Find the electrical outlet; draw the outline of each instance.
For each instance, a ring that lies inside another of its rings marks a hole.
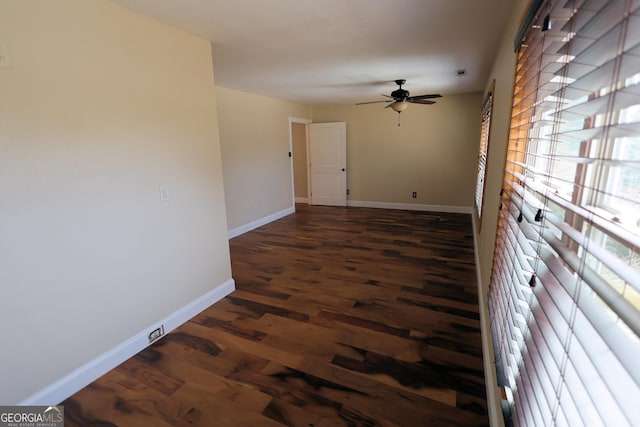
[[[417,198],[417,192],[414,191],[412,194],[412,198]]]
[[[164,325],[161,324],[159,327],[151,331],[148,335],[149,344],[150,344],[156,341],[164,335]]]

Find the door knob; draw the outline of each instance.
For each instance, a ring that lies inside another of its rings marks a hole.
[[[343,171],[345,171],[345,168],[340,169]]]

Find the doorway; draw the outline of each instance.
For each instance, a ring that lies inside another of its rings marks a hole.
[[[291,163],[292,197],[294,209],[296,203],[310,203],[309,196],[308,163],[308,156],[307,152],[308,144],[308,126],[313,122],[308,119],[289,117],[290,151]]]
[[[292,180],[292,197],[295,210],[295,203],[341,206],[347,206],[346,171],[346,122],[316,123],[312,124],[310,120],[289,117],[291,170]]]

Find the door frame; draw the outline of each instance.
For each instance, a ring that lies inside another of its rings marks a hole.
[[[295,175],[294,177],[293,152],[293,145],[292,124],[295,123],[304,124],[306,128],[306,157],[307,155],[306,164],[308,169],[308,162],[309,164],[308,156],[309,144],[308,129],[308,125],[312,123],[311,119],[302,118],[290,116],[288,118],[289,146],[289,153],[291,153],[290,160],[291,189],[292,208],[295,212],[295,188],[294,183]],[[307,171],[307,185],[308,189],[307,194],[310,195],[310,180],[308,176],[308,170]],[[308,196],[308,203],[310,203],[310,196]]]

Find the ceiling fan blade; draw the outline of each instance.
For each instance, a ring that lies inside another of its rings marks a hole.
[[[381,94],[382,96],[396,100],[395,99],[395,97],[389,95],[383,94]]]
[[[441,98],[443,96],[439,94],[426,94],[424,95],[411,96],[407,99],[412,100],[420,100],[437,98]]]
[[[422,104],[427,105],[435,104],[437,102],[425,99],[408,99],[407,102],[418,104]]]
[[[356,103],[355,105],[373,104],[374,103],[386,103],[393,102],[393,100],[383,100],[379,101],[374,101],[366,102]]]

